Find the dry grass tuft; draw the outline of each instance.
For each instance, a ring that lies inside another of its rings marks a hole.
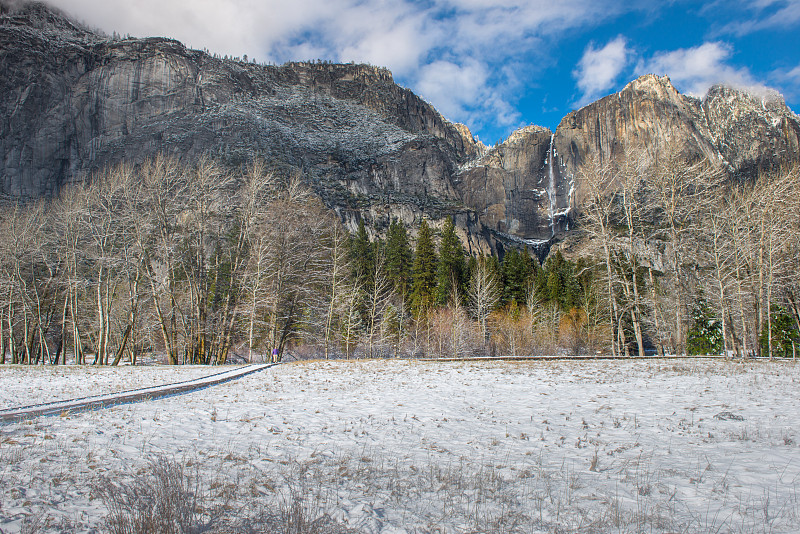
[[[108,478],[101,478],[96,490],[109,512],[105,520],[105,527],[109,534],[132,534],[148,532],[168,534],[180,534],[198,531],[202,523],[202,515],[200,505],[200,481],[198,476],[187,473],[181,464],[163,457],[159,457],[150,461],[149,466],[138,474],[129,482],[116,483]]]
[[[115,482],[108,478],[100,478],[95,490],[109,511],[101,528],[109,534],[193,534],[198,533],[219,534],[277,532],[288,534],[343,534],[350,531],[337,524],[328,516],[320,512],[317,502],[304,484],[294,485],[287,496],[274,496],[265,500],[243,499],[237,492],[237,485],[228,481],[203,479],[197,468],[200,462],[192,461],[180,463],[160,455],[125,482]],[[195,470],[189,471],[183,466],[195,466]]]

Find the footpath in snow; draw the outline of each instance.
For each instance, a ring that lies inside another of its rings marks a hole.
[[[0,423],[9,423],[40,416],[55,415],[98,409],[110,406],[160,398],[195,391],[237,379],[263,370],[278,364],[256,364],[239,367],[196,379],[168,384],[143,388],[121,392],[19,407],[0,410]]]

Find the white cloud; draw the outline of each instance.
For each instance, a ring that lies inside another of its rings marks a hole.
[[[793,100],[796,102],[799,97],[800,99],[800,65],[790,69],[776,69],[770,73],[770,79],[774,80],[787,100]]]
[[[668,74],[674,85],[683,92],[696,97],[703,97],[712,85],[721,83],[747,90],[762,97],[773,91],[755,79],[747,68],[737,68],[727,63],[733,52],[732,46],[722,42],[708,42],[696,47],[656,53],[651,59],[639,61],[636,69],[638,74],[652,73],[659,74]]]
[[[630,52],[626,40],[623,36],[619,36],[600,48],[595,48],[594,44],[588,45],[577,67],[573,72],[578,87],[583,94],[577,103],[580,107],[595,99],[616,85],[617,79],[629,62]]]
[[[796,83],[800,83],[800,65],[797,66],[786,73],[787,78],[792,80]]]
[[[490,121],[505,126],[516,126],[520,121],[520,114],[507,101],[489,80],[490,70],[487,65],[471,58],[460,64],[439,60],[421,67],[415,86],[421,97],[432,103],[440,102],[437,108],[445,117],[457,117],[460,121],[477,126],[483,125]]]
[[[488,75],[486,66],[474,60],[470,60],[461,65],[446,61],[436,61],[424,66],[420,71],[419,78],[416,84],[421,96],[431,101],[440,100],[447,100],[451,101],[440,110],[446,114],[459,114],[467,106],[474,103],[482,96],[486,86]]]
[[[365,19],[364,27],[358,28],[358,32],[340,44],[339,59],[345,61],[369,62],[381,66],[390,66],[394,73],[401,76],[414,72],[425,59],[429,52],[441,38],[441,28],[428,26],[426,15],[418,13],[394,14],[379,13]]]
[[[795,29],[800,21],[800,0],[752,0],[747,6],[753,14],[746,20],[733,22],[723,27],[719,33],[730,33],[741,36],[762,30],[775,29]],[[769,11],[765,15],[764,11]]]

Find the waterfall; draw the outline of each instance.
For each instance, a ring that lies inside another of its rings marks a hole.
[[[554,237],[555,233],[555,224],[556,192],[555,177],[553,167],[553,162],[555,154],[554,149],[554,134],[551,134],[550,144],[547,162],[549,182],[547,192],[549,200],[549,211],[550,219],[551,237]]]

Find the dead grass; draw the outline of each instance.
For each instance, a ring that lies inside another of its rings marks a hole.
[[[150,461],[149,465],[128,482],[116,482],[108,477],[102,477],[96,486],[96,490],[109,512],[105,520],[105,528],[109,534],[131,534],[147,532],[170,534],[179,534],[197,531],[203,525],[202,500],[199,475],[186,472],[181,464],[162,457]]]
[[[350,532],[319,511],[319,503],[305,483],[305,477],[292,478],[295,482],[286,495],[272,495],[270,499],[246,499],[236,478],[241,474],[235,471],[233,481],[230,474],[205,478],[201,476],[199,459],[177,462],[162,455],[150,460],[147,466],[130,475],[126,481],[116,482],[109,477],[100,477],[94,488],[108,512],[102,525],[102,531],[111,534],[192,534],[198,533],[221,534],[268,532],[291,534],[327,534]]]

